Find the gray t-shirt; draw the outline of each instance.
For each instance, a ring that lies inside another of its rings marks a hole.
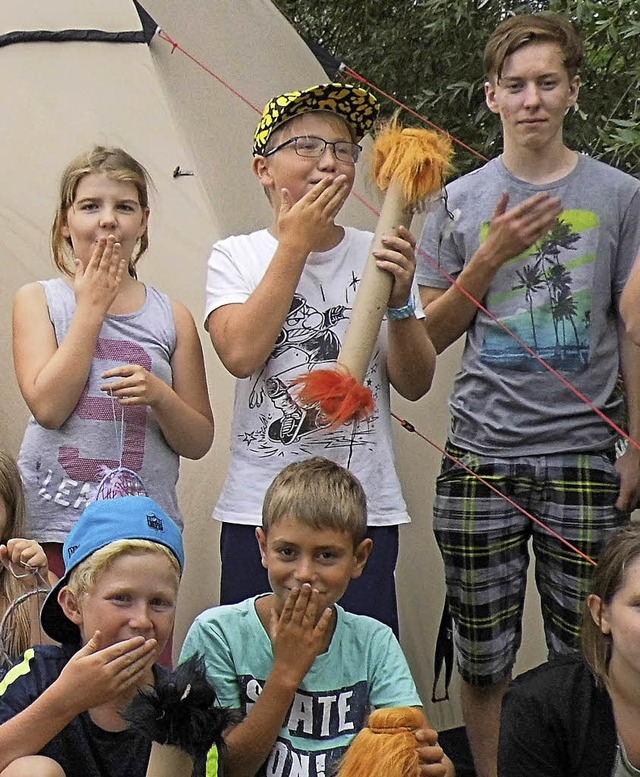
[[[561,199],[563,210],[556,228],[522,255],[504,264],[495,276],[482,303],[500,321],[613,420],[620,423],[624,403],[615,385],[620,365],[617,332],[617,301],[640,246],[640,181],[587,156],[581,156],[572,173],[553,183],[534,185],[515,178],[498,158],[447,186],[447,210],[442,202],[428,219],[419,244],[417,278],[419,285],[446,289],[451,284],[442,269],[455,279],[486,237],[490,219],[503,192],[509,191],[509,209],[538,192],[547,191]],[[454,444],[478,453],[508,456],[539,455],[573,451],[598,451],[612,446],[616,436],[612,428],[486,314],[479,309],[468,331],[461,365],[449,403],[452,418],[450,438]]]

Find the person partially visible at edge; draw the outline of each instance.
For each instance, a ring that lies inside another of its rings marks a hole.
[[[640,773],[640,615],[638,609],[640,598],[640,525],[630,524],[613,535],[602,554],[590,590],[582,632],[582,651],[555,659],[518,677],[509,688],[504,699],[499,744],[498,777],[629,777]]]
[[[451,418],[447,447],[449,453],[595,560],[609,535],[626,522],[637,501],[640,481],[640,452],[632,444],[616,459],[617,432],[532,355],[505,333],[502,323],[615,423],[623,423],[625,401],[616,382],[622,373],[630,436],[639,440],[639,349],[624,333],[618,310],[619,298],[640,244],[640,181],[568,147],[563,140],[564,120],[577,104],[584,45],[570,21],[557,14],[510,16],[493,31],[484,51],[486,103],[502,123],[503,154],[447,186],[447,198],[426,223],[419,245],[417,278],[426,315],[426,328],[439,353],[465,334],[462,363],[449,403]],[[527,543],[532,536],[547,644],[550,655],[577,649],[582,607],[590,586],[591,565],[451,460],[444,458],[436,489],[434,531],[444,560],[449,608],[453,617],[465,723],[479,777],[495,777],[500,708],[521,640],[521,622],[528,560]],[[477,299],[496,320],[476,306]],[[440,270],[457,280],[454,286]]]
[[[262,501],[270,481],[285,465],[315,455],[324,455],[351,469],[360,478],[370,503],[369,532],[375,547],[364,574],[351,586],[342,605],[352,612],[371,615],[398,630],[395,582],[399,524],[410,521],[394,465],[388,385],[407,399],[416,400],[429,390],[435,367],[435,352],[420,320],[423,315],[413,283],[415,266],[414,239],[406,228],[385,237],[376,257],[378,267],[393,276],[389,305],[364,382],[375,398],[375,412],[366,422],[330,430],[320,412],[299,407],[289,381],[311,370],[335,366],[372,241],[373,233],[339,225],[336,219],[353,186],[361,140],[373,125],[378,109],[376,98],[361,87],[330,83],[276,96],[266,106],[254,136],[253,171],[268,197],[274,215],[268,228],[222,240],[214,244],[208,265],[205,325],[223,365],[237,378],[231,439],[231,463],[214,515],[221,522],[221,604],[234,603],[269,589],[267,575],[261,564],[254,533],[260,522]]]
[[[253,777],[333,774],[333,768],[365,723],[371,708],[421,706],[404,654],[390,628],[370,617],[348,613],[337,603],[353,580],[361,576],[372,550],[372,541],[367,535],[367,503],[362,486],[352,473],[329,459],[315,457],[288,465],[276,477],[265,495],[262,525],[254,531],[272,591],[236,604],[211,608],[200,615],[189,630],[182,650],[181,661],[197,653],[205,659],[208,677],[221,705],[245,715],[242,721],[225,732],[224,777]],[[426,718],[415,734],[415,746],[420,760],[419,777],[453,777],[453,766],[437,742],[437,735]],[[196,774],[211,773],[202,766]]]
[[[640,345],[640,253],[639,253],[621,296],[620,305],[620,310],[629,338],[638,345]]]
[[[17,464],[10,455],[0,450],[0,620],[4,627],[0,634],[0,677],[4,672],[7,663],[21,655],[29,646],[47,641],[40,628],[39,613],[47,589],[57,582],[57,577],[49,572],[47,559],[43,549],[36,541],[24,538],[26,519],[26,503],[23,486]],[[21,598],[27,594],[32,594],[21,603]]]
[[[91,503],[79,518],[64,544],[65,572],[43,604],[41,619],[44,632],[61,645],[42,645],[28,649],[0,681],[0,777],[145,777],[151,744],[149,739],[127,728],[121,713],[140,687],[153,686],[157,677],[169,670],[155,662],[172,634],[180,579],[185,561],[180,529],[155,501],[145,496],[128,496]]]

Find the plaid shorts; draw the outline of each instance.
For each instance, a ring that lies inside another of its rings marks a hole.
[[[577,648],[586,596],[589,592],[594,567],[450,459],[444,458],[437,484],[434,511],[434,533],[444,561],[449,608],[454,622],[454,635],[459,672],[465,681],[476,686],[492,686],[510,675],[521,640],[522,616],[529,558],[528,541],[531,536],[536,559],[536,583],[540,595],[547,647],[551,653],[566,653]],[[588,454],[562,454],[516,458],[489,457],[465,451],[447,442],[446,450],[477,474],[594,560],[610,535],[631,517],[615,507],[619,486],[614,451]]]

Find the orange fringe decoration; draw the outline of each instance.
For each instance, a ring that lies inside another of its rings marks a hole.
[[[392,180],[400,184],[406,206],[414,211],[419,203],[442,187],[444,179],[451,170],[452,144],[448,136],[432,131],[419,128],[402,128],[395,119],[378,132],[373,149],[372,172],[377,185],[384,192]]]
[[[375,403],[370,389],[363,386],[351,375],[338,365],[337,370],[318,369],[294,379],[292,385],[302,387],[296,399],[304,407],[320,407],[324,416],[331,422],[330,429],[349,422],[363,420],[370,416],[375,408]]]
[[[415,730],[423,726],[425,722],[423,714],[419,709],[410,707],[376,709],[370,716],[367,727],[361,730],[352,742],[338,766],[337,777],[418,777],[420,762],[416,749],[418,743],[415,737]]]

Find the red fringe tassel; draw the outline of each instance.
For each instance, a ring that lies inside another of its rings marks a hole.
[[[350,422],[363,420],[372,414],[375,404],[371,390],[363,386],[351,375],[347,371],[329,370],[316,370],[293,380],[292,384],[300,388],[296,398],[301,405],[307,407],[312,406],[318,408],[331,424],[333,428]]]

